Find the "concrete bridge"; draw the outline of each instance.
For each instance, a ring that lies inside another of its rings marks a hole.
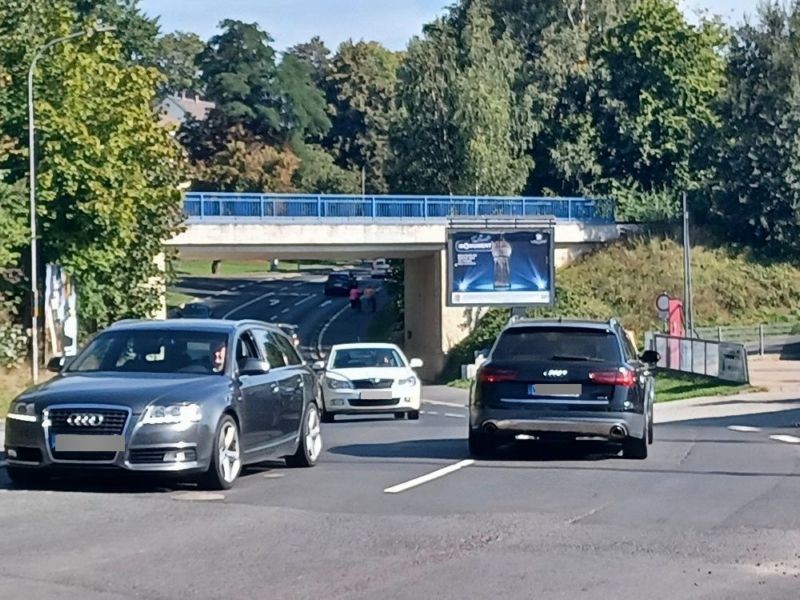
[[[447,351],[467,335],[477,320],[479,310],[471,308],[446,307],[446,232],[451,218],[513,227],[518,222],[544,218],[555,219],[555,264],[560,267],[577,256],[622,236],[625,227],[614,222],[612,204],[606,201],[578,198],[533,198],[418,196],[325,196],[258,194],[187,193],[185,197],[186,230],[168,243],[185,258],[204,259],[288,258],[345,259],[393,258],[405,260],[405,345],[408,352],[425,360],[426,366],[421,376],[431,379],[441,371]]]

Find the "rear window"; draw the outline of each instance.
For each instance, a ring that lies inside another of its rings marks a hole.
[[[492,354],[492,359],[505,362],[556,361],[576,361],[617,362],[621,360],[619,344],[614,334],[596,330],[568,328],[538,328],[511,328],[502,333]]]

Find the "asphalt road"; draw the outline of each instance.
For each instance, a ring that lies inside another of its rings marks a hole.
[[[299,326],[299,334],[304,350],[311,356],[316,355],[321,343],[323,350],[336,343],[364,341],[372,314],[364,307],[362,314],[350,309],[348,299],[344,297],[325,297],[324,292],[325,273],[282,274],[280,278],[241,279],[227,278],[188,278],[180,281],[175,290],[196,297],[211,308],[213,317],[236,319],[255,319],[276,323],[291,323]],[[378,290],[376,295],[379,310],[389,299],[384,281],[370,280],[367,272],[355,270],[362,290],[369,283]]]
[[[572,598],[667,599],[797,598],[800,582],[800,446],[771,439],[770,435],[792,435],[799,411],[656,425],[657,440],[647,461],[623,460],[601,445],[587,444],[577,451],[519,445],[488,461],[469,462],[465,443],[465,411],[458,402],[426,404],[420,422],[375,419],[343,420],[323,427],[326,449],[317,468],[295,471],[276,464],[249,470],[234,489],[221,494],[201,494],[189,486],[167,486],[124,479],[102,484],[56,482],[46,490],[15,490],[0,468],[0,598],[165,599],[207,598],[448,599],[479,598]],[[755,427],[753,431],[730,431],[732,424]],[[457,398],[431,389],[424,396]],[[443,475],[419,484],[420,476]]]

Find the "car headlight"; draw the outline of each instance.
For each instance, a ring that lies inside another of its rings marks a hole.
[[[35,412],[35,406],[33,402],[17,401],[11,404],[7,417],[10,419],[29,422],[35,422],[37,419]]]
[[[412,375],[412,376],[409,377],[404,379],[400,379],[397,383],[401,386],[412,386],[416,385],[418,381],[416,377]]]
[[[191,423],[200,421],[202,417],[200,406],[197,404],[177,404],[173,405],[162,405],[148,406],[142,418],[143,424],[168,424]]]
[[[351,381],[343,379],[334,378],[330,376],[326,376],[325,380],[327,385],[331,389],[354,389]]]

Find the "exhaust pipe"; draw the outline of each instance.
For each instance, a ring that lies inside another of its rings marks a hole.
[[[618,424],[614,425],[610,428],[609,434],[609,438],[613,440],[619,440],[624,439],[627,435],[627,429],[622,425]]]
[[[495,423],[489,422],[488,422],[483,425],[483,431],[486,433],[494,433],[497,431],[497,427]]]

